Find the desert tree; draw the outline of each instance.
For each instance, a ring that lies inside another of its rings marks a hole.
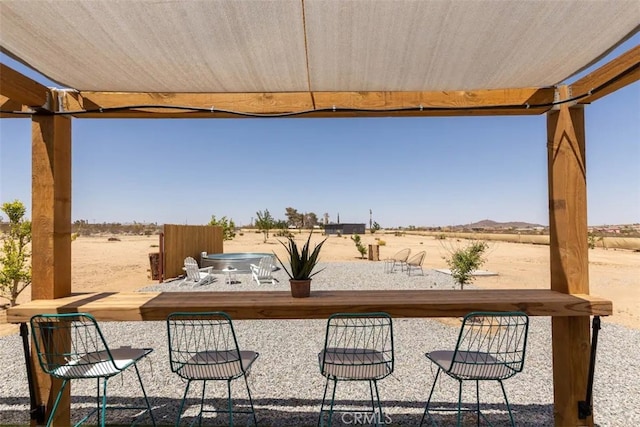
[[[263,211],[256,211],[257,219],[254,225],[264,234],[264,243],[266,243],[269,237],[270,230],[274,228],[275,224],[275,220],[267,209]]]
[[[367,249],[364,245],[361,240],[361,236],[357,234],[354,234],[351,238],[361,256],[361,259],[364,259],[364,257],[367,253]]]
[[[451,250],[449,257],[445,259],[447,264],[450,268],[451,274],[456,283],[460,284],[460,290],[464,289],[464,284],[471,283],[474,279],[473,272],[479,268],[486,260],[483,256],[488,247],[487,243],[483,241],[471,241],[464,247]]]
[[[370,228],[371,235],[372,234],[373,234],[381,229],[381,226],[375,221],[374,221]]]
[[[8,299],[11,306],[14,306],[19,295],[25,288],[31,284],[31,276],[30,253],[27,247],[31,241],[31,222],[24,218],[26,209],[23,203],[16,199],[15,201],[2,204],[1,209],[8,216],[9,224],[9,230],[2,235],[2,253],[0,253],[0,296]]]
[[[317,215],[313,212],[308,212],[310,213],[305,213],[304,218],[304,223],[308,228],[312,228],[318,224],[318,219]]]
[[[285,211],[285,215],[287,218],[287,224],[301,229],[303,227],[304,219],[304,215],[300,213],[295,209],[291,207],[287,207]]]
[[[226,215],[217,220],[216,215],[212,215],[211,219],[208,225],[213,226],[218,226],[222,227],[223,231],[223,240],[232,240],[236,234],[235,229],[236,227],[234,221],[231,219],[227,219]]]

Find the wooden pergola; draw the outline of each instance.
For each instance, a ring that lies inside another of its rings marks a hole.
[[[32,284],[32,300],[55,300],[71,296],[71,207],[72,199],[71,170],[71,132],[73,120],[85,118],[222,118],[251,116],[330,117],[410,117],[488,115],[547,115],[548,184],[550,239],[550,290],[570,296],[589,294],[584,106],[640,79],[640,46],[637,46],[568,86],[445,91],[321,91],[229,93],[188,93],[72,91],[48,88],[0,63],[0,93],[1,117],[29,117],[32,122]],[[541,311],[538,315],[552,315],[553,347],[554,413],[556,426],[593,425],[593,417],[578,418],[577,403],[584,399],[590,356],[590,315],[610,314],[610,303],[605,309],[589,307],[580,312]],[[50,402],[56,391],[44,375],[38,376],[39,402]],[[497,307],[498,302],[488,294],[487,307]],[[523,307],[534,307],[523,296]],[[451,315],[464,311],[459,305]],[[14,319],[20,318],[17,306]]]

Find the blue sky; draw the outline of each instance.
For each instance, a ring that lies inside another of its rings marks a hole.
[[[459,225],[486,219],[548,224],[546,137],[546,115],[523,117],[379,118],[345,119],[177,119],[157,120],[73,119],[72,220],[84,219],[93,222],[148,222],[190,224],[206,224],[213,215],[231,218],[239,225],[249,224],[258,211],[268,210],[276,219],[285,219],[285,209],[290,206],[301,212],[328,213],[330,221],[353,222],[369,222],[369,209],[381,227]],[[590,225],[640,223],[640,81],[585,107],[587,151],[588,221]],[[1,119],[0,124],[0,203],[20,199],[31,209],[31,121],[27,119]],[[50,87],[56,85],[1,54],[0,61]],[[605,58],[605,62],[640,43],[639,33]]]

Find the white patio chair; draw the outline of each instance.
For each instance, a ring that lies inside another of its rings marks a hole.
[[[273,277],[273,273],[275,265],[271,256],[267,256],[261,258],[258,265],[250,264],[250,267],[252,275],[252,280],[255,280],[257,284],[269,283],[274,284],[279,281]]]
[[[183,270],[185,271],[186,275],[184,279],[180,284],[205,285],[212,282],[215,278],[212,273],[213,267],[200,268],[194,258],[190,257],[185,258]]]

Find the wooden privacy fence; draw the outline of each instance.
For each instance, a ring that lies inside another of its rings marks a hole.
[[[194,258],[199,262],[201,252],[214,253],[223,253],[223,229],[219,226],[206,226],[165,224],[163,233],[164,235],[162,259],[163,259],[163,279],[173,278],[183,274],[184,259],[189,256]]]

